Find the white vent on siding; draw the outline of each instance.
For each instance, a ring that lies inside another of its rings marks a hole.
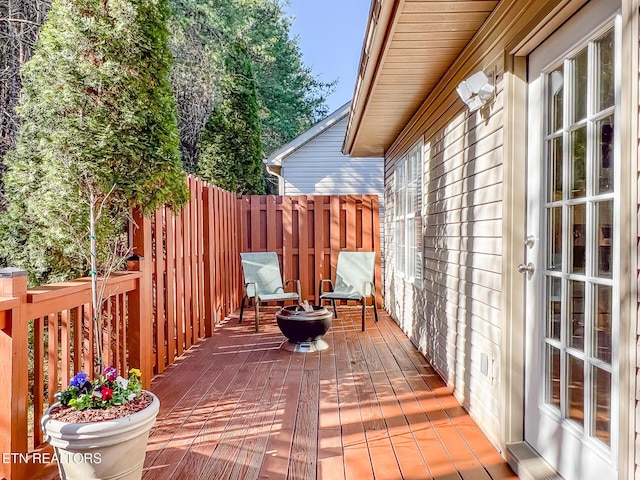
[[[480,358],[480,368],[481,372],[484,376],[488,377],[489,369],[489,358],[487,354],[485,353],[481,353]]]
[[[493,382],[493,357],[490,353],[486,352],[480,352],[480,371],[482,375],[486,377],[488,381]]]

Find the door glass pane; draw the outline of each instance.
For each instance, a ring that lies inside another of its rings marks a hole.
[[[567,396],[568,406],[567,417],[578,422],[582,425],[584,418],[584,365],[583,361],[571,355],[567,355],[567,382],[568,392]]]
[[[549,74],[547,78],[548,85],[547,86],[550,100],[549,103],[549,131],[546,133],[552,133],[557,131],[563,127],[563,115],[564,111],[563,106],[564,84],[564,67],[561,66]]]
[[[585,196],[586,192],[586,150],[587,146],[586,127],[583,127],[576,130],[571,133],[571,176],[572,174],[570,198],[581,198]]]
[[[588,98],[587,93],[588,50],[585,47],[581,52],[576,55],[572,61],[572,79],[571,83],[572,87],[572,107],[571,123],[577,122],[585,118],[587,113],[587,102]]]
[[[572,235],[570,249],[570,262],[571,272],[576,273],[585,273],[585,266],[586,230],[585,226],[586,218],[586,206],[582,204],[570,206],[571,218],[571,227]]]
[[[614,105],[615,95],[614,87],[615,83],[614,66],[614,38],[613,31],[611,31],[595,43],[595,47],[598,58],[598,64],[599,70],[597,79],[598,97],[598,110],[600,111]]]
[[[614,166],[618,160],[614,146],[614,109],[617,92],[615,75],[614,34],[611,30],[564,59],[563,66],[546,73],[544,106],[546,118],[544,130],[545,151],[543,181],[546,191],[541,193],[541,204],[544,213],[542,238],[544,289],[543,321],[544,365],[540,365],[545,376],[542,380],[543,398],[547,405],[558,409],[562,418],[558,423],[574,422],[583,429],[582,436],[597,439],[604,445],[612,445],[612,419],[616,417],[611,398],[613,375],[612,347],[616,342],[615,333],[613,278],[614,217],[615,203]]]
[[[596,251],[597,259],[597,271],[599,277],[612,278],[612,257],[613,239],[612,235],[613,219],[613,201],[606,202],[599,202],[596,204],[597,222],[597,238],[598,246]]]
[[[568,281],[569,294],[568,331],[568,345],[573,348],[584,350],[584,298],[585,290],[583,282],[573,281]]]
[[[561,292],[562,279],[557,277],[548,277],[547,280],[548,284],[547,295],[548,299],[547,316],[547,329],[546,336],[560,341],[561,329],[561,310],[562,290]]]
[[[550,194],[548,200],[551,201],[557,201],[562,200],[563,192],[563,154],[562,156],[563,148],[562,137],[557,137],[550,140],[549,151],[549,192]]]
[[[593,381],[593,399],[595,414],[592,423],[592,434],[597,438],[606,444],[610,446],[611,412],[610,404],[611,392],[611,374],[603,369],[593,367],[592,371]]]
[[[545,391],[545,396],[546,402],[560,409],[560,371],[560,350],[548,344],[546,346],[546,374],[545,378],[547,379]]]
[[[594,316],[595,320],[594,325],[595,330],[593,333],[595,357],[610,364],[611,362],[611,356],[612,342],[611,338],[612,332],[611,326],[612,312],[612,290],[611,286],[595,285],[595,309]]]
[[[597,164],[596,162],[597,173],[597,193],[607,193],[613,191],[613,176],[614,172],[613,165],[614,146],[613,142],[614,140],[613,136],[614,130],[613,117],[611,116],[596,122],[596,132],[599,148],[596,148]]]
[[[549,209],[548,232],[549,232],[548,263],[548,269],[555,271],[562,271],[562,207],[556,207]]]

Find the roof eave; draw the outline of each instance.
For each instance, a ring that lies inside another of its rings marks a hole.
[[[399,4],[405,0],[372,0],[358,71],[345,138],[342,151],[346,155],[361,157],[383,157],[385,152],[370,152],[363,154],[354,151],[354,146],[375,78],[386,44],[390,40],[393,22]]]

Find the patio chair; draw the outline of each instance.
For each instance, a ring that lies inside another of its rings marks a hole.
[[[255,311],[255,326],[256,332],[259,331],[259,305],[261,302],[282,301],[290,300],[298,302],[301,297],[300,280],[295,280],[297,284],[297,292],[285,292],[284,287],[294,280],[289,280],[283,285],[277,254],[274,252],[245,252],[240,254],[244,279],[244,294],[241,305],[240,316],[239,322],[242,322],[244,307],[247,298],[253,298]]]
[[[321,280],[318,293],[321,305],[324,300],[331,300],[334,312],[334,318],[337,318],[336,300],[354,300],[362,303],[362,331],[365,331],[365,319],[367,300],[371,296],[375,321],[378,322],[375,294],[375,252],[353,252],[341,251],[338,256],[335,287],[330,279]],[[324,292],[323,287],[325,283],[329,283],[331,290]]]

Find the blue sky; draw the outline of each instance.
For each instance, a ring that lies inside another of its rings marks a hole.
[[[331,113],[352,98],[354,88],[371,0],[289,0],[290,4],[285,10],[286,14],[295,18],[292,25],[291,33],[298,36],[304,63],[312,68],[313,73],[323,81],[338,80],[335,92],[326,99]]]

